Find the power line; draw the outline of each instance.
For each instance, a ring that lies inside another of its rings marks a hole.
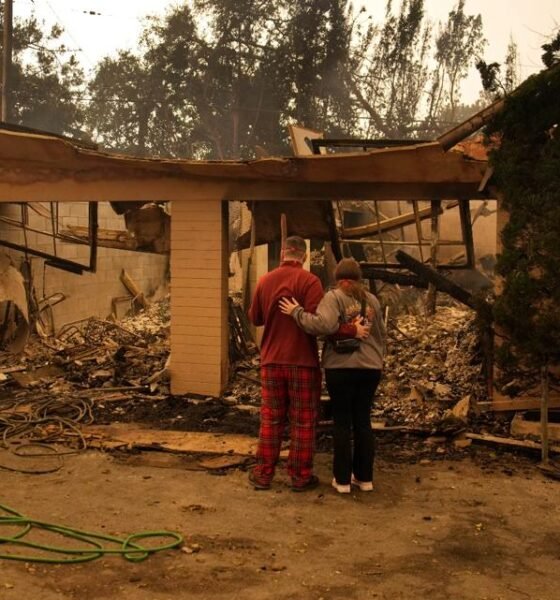
[[[88,62],[89,62],[92,69],[95,68],[95,62],[91,58],[80,46],[80,44],[72,34],[69,28],[65,25],[60,17],[54,9],[49,1],[50,0],[45,0],[47,5],[59,23],[63,28],[65,32],[79,49]]]
[[[65,11],[81,14],[88,16],[97,16],[115,18],[120,18],[129,17],[128,13],[121,13],[120,15],[103,12],[103,13],[96,10],[88,9],[84,9],[66,8]],[[26,4],[36,6],[35,0],[14,0],[14,4]]]
[[[78,9],[68,8],[67,11],[88,16],[104,17],[113,18],[129,18],[129,14],[123,13],[120,15],[107,13],[103,12],[103,13],[96,10],[92,10],[86,9],[82,10]]]
[[[105,17],[111,18],[136,20],[136,18],[132,17],[129,12],[115,13],[100,12],[98,8],[92,9],[68,8],[64,7],[64,11],[78,13],[86,16]],[[35,4],[34,0],[16,0],[22,2],[31,3]],[[48,0],[44,1],[48,4]]]
[[[136,104],[146,102],[150,102],[155,104],[159,104],[166,101],[161,98],[122,98],[107,98],[99,99],[89,96],[82,96],[76,100],[89,103],[93,102],[110,103],[123,103]],[[234,106],[236,107],[218,106],[217,109],[225,111],[232,110],[238,110],[244,112],[260,112],[278,114],[288,114],[289,110],[270,109],[255,107]],[[459,124],[463,121],[438,121],[438,124],[453,125]],[[352,117],[361,120],[374,120],[374,117],[364,115]],[[425,119],[413,119],[409,122],[416,123],[424,123]],[[189,108],[198,109],[198,105],[194,104],[185,104]],[[109,90],[109,88],[101,88],[105,90]]]

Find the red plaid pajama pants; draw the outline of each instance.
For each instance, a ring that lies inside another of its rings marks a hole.
[[[284,365],[268,365],[261,368],[262,393],[261,417],[259,438],[254,475],[261,482],[268,483],[272,480],[279,455],[282,438],[288,416],[290,424],[290,445],[287,469],[293,485],[302,485],[310,479],[313,473],[313,460],[320,393],[321,373],[319,368]]]

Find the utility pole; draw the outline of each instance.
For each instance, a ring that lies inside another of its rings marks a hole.
[[[4,0],[3,15],[3,44],[2,49],[3,53],[2,68],[2,75],[1,120],[4,122],[9,122],[11,115],[11,90],[12,50],[13,24],[13,0]]]

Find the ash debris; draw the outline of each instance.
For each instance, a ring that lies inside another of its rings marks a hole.
[[[436,315],[428,318],[417,314],[404,314],[388,322],[388,345],[383,378],[379,388],[373,413],[374,419],[382,420],[388,425],[405,425],[422,429],[441,429],[456,422],[464,421],[477,402],[486,399],[487,390],[483,364],[483,358],[473,311],[457,305],[439,306]]]
[[[76,393],[87,395],[105,391],[112,392],[132,390],[151,393],[169,394],[166,365],[169,354],[169,298],[151,305],[145,310],[118,323],[93,317],[85,320],[65,325],[56,337],[42,338],[35,335],[21,355],[3,354],[0,358],[4,375],[1,385],[8,389],[13,388],[17,396],[30,396],[50,393],[65,394]]]
[[[35,338],[21,356],[4,355],[1,386],[20,400],[74,394],[90,399],[95,421],[100,424],[119,421],[148,423],[163,429],[244,433],[257,434],[260,399],[259,356],[250,356],[235,363],[230,388],[220,399],[170,395],[167,369],[170,323],[169,297],[117,323],[93,318],[65,326],[56,338]],[[493,418],[474,417],[477,401],[485,399],[486,387],[474,312],[456,304],[440,305],[435,316],[428,318],[417,310],[390,318],[388,324],[389,337],[385,371],[371,417],[382,427],[402,426],[421,434],[454,436],[470,427],[482,427],[488,431],[504,430]],[[328,402],[324,401],[322,420],[328,420]],[[322,400],[329,400],[325,389]]]

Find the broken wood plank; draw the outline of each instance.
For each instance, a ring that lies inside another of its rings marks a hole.
[[[394,426],[387,425],[382,422],[377,422],[371,421],[372,431],[381,432],[412,432],[415,430],[408,426],[392,425]]]
[[[164,366],[162,369],[156,372],[147,379],[147,384],[153,384],[161,381],[169,377],[170,369],[170,358],[168,357]]]
[[[134,301],[138,303],[143,309],[147,308],[148,304],[147,300],[145,298],[143,293],[139,287],[130,276],[125,269],[122,269],[120,277],[121,281],[125,287],[133,297]]]
[[[18,365],[18,366],[3,368],[0,373],[6,374],[10,374],[25,371],[28,369],[28,366],[22,365]]]
[[[130,296],[118,296],[120,297],[115,297],[111,299],[111,317],[116,321],[120,320],[118,308],[120,304],[127,303],[128,305],[127,311],[133,308],[133,298]],[[126,311],[124,314],[126,315]]]
[[[531,435],[540,438],[541,436],[541,424],[537,421],[533,421],[526,419],[526,415],[522,413],[517,413],[514,417],[511,423],[510,430],[512,436],[522,436]],[[560,441],[560,423],[548,422],[548,435],[550,440]]]
[[[560,481],[560,466],[554,465],[549,463],[547,464],[542,463],[536,467],[545,475],[553,479]]]
[[[482,402],[478,403],[478,407],[482,410],[503,411],[516,411],[540,409],[541,400],[540,397],[526,396],[522,396],[514,398],[509,397],[494,391],[492,402]],[[549,408],[560,408],[560,394],[551,394],[549,400]]]
[[[359,238],[370,235],[375,235],[392,231],[406,226],[415,224],[416,220],[416,212],[411,212],[382,220],[378,223],[372,223],[360,226],[343,228],[342,235],[343,238]],[[419,220],[425,220],[431,218],[432,214],[432,207],[428,207],[417,210]],[[446,205],[445,210],[454,208],[459,205],[459,201],[452,201]],[[438,214],[443,213],[444,209],[438,208]]]
[[[120,447],[157,450],[181,453],[226,454],[245,456],[255,456],[258,440],[253,437],[237,434],[224,434],[201,432],[190,432],[163,430],[154,430],[135,424],[113,424],[106,426],[88,426],[83,428],[83,433],[87,440],[92,439],[94,446],[107,447]]]
[[[541,444],[539,443],[527,440],[520,440],[512,438],[508,438],[486,434],[466,433],[465,435],[467,439],[471,439],[474,442],[478,442],[512,449],[529,450],[539,452],[541,451]],[[560,446],[550,446],[549,451],[551,453],[560,453]]]
[[[98,228],[97,233],[97,246],[104,247],[127,250],[136,250],[138,245],[136,240],[127,230],[114,230]],[[73,243],[89,245],[89,237],[89,227],[74,225],[67,225],[67,228],[60,231],[60,237]]]

